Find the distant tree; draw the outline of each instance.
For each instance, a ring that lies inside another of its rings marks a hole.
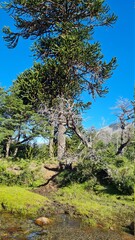
[[[29,141],[38,136],[43,132],[43,125],[46,122],[42,123],[42,118],[38,115],[31,109],[31,105],[24,105],[22,99],[18,98],[13,92],[10,92],[10,93],[2,91],[2,95],[4,96],[0,98],[0,131],[1,129],[0,138],[1,142],[3,142],[4,140],[5,146],[4,145],[5,153],[5,157],[9,157],[10,154],[11,144],[15,152],[12,153],[14,157],[17,155],[18,150],[19,146],[24,143]]]
[[[123,150],[130,142],[133,135],[133,127],[131,123],[133,123],[134,117],[134,104],[133,102],[122,98],[118,100],[116,106],[113,108],[116,109],[116,113],[115,113],[118,118],[120,124],[121,132],[120,141],[120,145],[117,150],[116,155],[117,155],[121,154]],[[130,127],[128,124],[129,122],[131,125]]]

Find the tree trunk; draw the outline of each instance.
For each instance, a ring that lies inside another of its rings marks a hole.
[[[13,152],[13,157],[17,157],[16,156],[18,152],[18,147],[16,147],[14,153]]]
[[[55,126],[54,114],[55,113],[51,112],[49,117],[51,118],[49,119],[50,125],[50,131],[49,146],[49,157],[52,159],[54,159],[54,136],[55,132],[54,134]]]
[[[17,143],[18,145],[21,135],[21,121],[18,129]],[[15,150],[13,156],[13,157],[17,157],[16,156],[18,152],[19,147],[17,146],[16,145]]]
[[[54,159],[54,143],[53,138],[50,138],[49,141],[49,157],[52,159]]]
[[[62,157],[64,156],[66,144],[66,139],[65,135],[66,129],[65,125],[63,123],[59,123],[58,130],[58,149],[57,156],[59,161],[61,161]]]
[[[92,146],[92,142],[89,142],[86,136],[84,136],[84,134],[80,132],[80,130],[76,127],[73,128],[74,131],[77,135],[88,148],[91,148]]]
[[[6,152],[5,157],[8,158],[9,156],[11,143],[11,138],[9,137],[7,142],[6,145]]]
[[[76,125],[76,122],[75,124],[73,117],[72,120],[70,123],[69,125],[68,123],[68,127],[72,129],[81,140],[88,148],[92,148],[92,142],[88,140],[88,139],[79,129]]]
[[[51,159],[54,159],[54,126],[52,123],[51,127],[50,134],[51,135],[49,141],[49,155]]]
[[[60,98],[59,109],[58,124],[58,147],[57,156],[59,161],[61,161],[62,157],[64,156],[66,144],[66,139],[65,135],[66,129],[66,120],[64,114],[64,103],[62,98]]]

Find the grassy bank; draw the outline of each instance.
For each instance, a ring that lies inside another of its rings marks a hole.
[[[65,206],[71,210],[70,214],[74,214],[74,217],[78,217],[83,220],[84,223],[87,223],[92,226],[98,226],[98,227],[114,229],[128,226],[133,220],[134,216],[134,205],[133,196],[126,196],[111,194],[106,193],[103,188],[96,191],[88,190],[86,188],[86,184],[74,184],[67,187],[60,188],[52,194],[50,194],[49,199],[36,193],[31,192],[23,188],[16,186],[10,187],[4,186],[0,186],[0,211],[6,211],[14,213],[18,213],[24,215],[33,217],[38,214],[41,215],[47,213],[50,206],[53,212],[57,211],[55,203],[59,201],[61,210],[66,209]],[[41,209],[43,209],[42,213],[41,213]]]
[[[33,216],[38,213],[42,215],[50,211],[52,214],[60,212],[66,210],[65,206],[70,209],[69,213],[74,214],[74,216],[79,217],[85,222],[93,226],[100,226],[104,228],[109,228],[114,229],[124,227],[128,225],[133,221],[134,215],[134,200],[133,195],[122,195],[118,190],[116,193],[116,188],[111,189],[109,185],[103,186],[98,182],[95,183],[93,179],[90,180],[83,183],[72,183],[72,181],[66,185],[68,187],[59,187],[58,188],[59,184],[54,187],[49,184],[34,191],[40,194],[33,193],[25,189],[30,187],[34,188],[42,183],[46,183],[47,180],[57,173],[52,171],[58,166],[52,165],[49,166],[51,170],[44,169],[44,163],[40,162],[30,161],[13,161],[2,160],[0,166],[0,172],[1,174],[0,181],[2,185],[0,187],[0,211],[8,211],[13,213],[17,213],[25,215]],[[68,172],[67,179],[70,179],[72,172]],[[62,182],[66,180],[65,175],[62,175]],[[40,209],[44,208],[45,212],[41,214]],[[83,172],[86,176],[88,168],[88,167]],[[76,176],[81,176],[82,172],[78,172],[80,173]],[[49,195],[49,200],[45,197]],[[91,180],[93,181],[91,186]],[[58,206],[61,209],[57,209]],[[9,186],[2,186],[7,185]]]
[[[106,193],[104,188],[100,189],[95,192],[94,191],[86,190],[86,185],[84,184],[73,184],[73,185],[59,189],[55,197],[56,200],[63,204],[67,204],[71,206],[74,206],[77,212],[83,220],[91,225],[95,226],[99,226],[113,229],[120,228],[127,225],[132,221],[133,221],[134,213],[134,207],[133,196],[126,196],[111,194]]]
[[[42,208],[45,210],[49,204],[49,200],[47,198],[35,193],[33,193],[23,188],[16,186],[9,187],[5,186],[0,186],[0,211],[7,211],[9,212],[23,214],[21,215],[33,216]]]

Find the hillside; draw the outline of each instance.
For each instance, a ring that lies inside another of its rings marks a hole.
[[[98,139],[102,140],[105,143],[107,143],[111,141],[113,136],[118,138],[119,140],[121,133],[122,129],[121,128],[120,123],[112,123],[114,124],[110,124],[110,125],[100,129],[97,133],[97,134]],[[128,123],[124,131],[124,133],[125,139],[127,134],[131,134],[132,135],[134,131],[134,127],[133,123],[129,123],[129,125]]]

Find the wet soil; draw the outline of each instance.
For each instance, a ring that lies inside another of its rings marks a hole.
[[[126,233],[122,233],[116,232],[110,230],[106,231],[102,229],[98,228],[91,228],[87,226],[82,225],[81,221],[76,219],[70,218],[71,217],[67,214],[61,214],[57,215],[57,218],[55,218],[52,224],[47,226],[41,227],[37,226],[34,222],[34,219],[27,219],[14,215],[7,213],[2,213],[0,216],[0,240],[35,240],[70,240],[68,239],[77,240],[132,240],[135,238],[131,235]]]

